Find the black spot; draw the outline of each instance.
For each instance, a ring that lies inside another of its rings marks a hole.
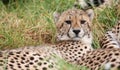
[[[0,62],[5,62],[2,60],[0,60]]]
[[[38,60],[36,60],[33,62],[38,62]]]
[[[120,55],[118,54],[120,53],[115,53],[116,56]]]
[[[95,63],[95,65],[98,65],[100,63]]]
[[[74,56],[77,56],[77,54],[74,54]]]
[[[9,52],[9,55],[14,55],[13,52]]]
[[[107,54],[106,56],[105,54],[104,59],[107,58]]]
[[[13,65],[11,64],[8,65],[11,67],[13,67]]]
[[[75,45],[73,42],[71,45]]]
[[[112,52],[111,54],[108,55],[111,56],[112,56]]]
[[[77,59],[73,59],[76,61],[77,61]]]
[[[100,57],[97,57],[97,60],[100,60]]]
[[[26,52],[26,54],[29,54],[29,52]]]
[[[34,57],[30,57],[30,60],[34,60]]]
[[[52,68],[53,68],[53,65],[50,65],[47,67]]]
[[[72,55],[70,52],[69,55]]]
[[[3,66],[3,64],[0,64],[0,66]]]
[[[16,60],[18,60],[18,58],[16,57],[13,58]]]
[[[22,64],[25,64],[23,63],[25,62],[21,61]]]
[[[28,63],[31,65],[33,65],[33,62]]]
[[[20,65],[20,63],[16,64],[19,65]]]
[[[72,59],[72,57],[69,58]]]
[[[14,61],[12,60],[9,62],[14,63]]]
[[[109,40],[104,43],[106,44],[110,43],[110,40]]]
[[[117,60],[115,59],[110,60],[113,62]]]
[[[83,51],[83,49],[80,49],[80,51]]]
[[[95,56],[91,57],[93,58],[97,57]]]
[[[44,62],[45,65],[48,63]]]
[[[18,68],[21,68],[20,64],[19,66],[18,64]]]
[[[87,46],[85,46],[85,49],[87,49]]]
[[[118,31],[120,28],[118,27],[117,27]]]
[[[19,55],[16,55],[16,57],[19,57]]]
[[[45,67],[43,67],[42,70],[47,70],[47,68]]]
[[[89,64],[92,64],[93,62],[94,61],[90,61]]]
[[[77,52],[76,48],[74,51]]]
[[[26,54],[23,54],[23,56],[26,56]]]
[[[43,60],[43,58],[39,57],[40,60]]]
[[[25,67],[29,67],[29,65],[25,65]]]
[[[41,66],[42,64],[43,63],[39,62],[38,65]]]
[[[20,58],[23,60],[25,60],[25,58],[23,57]]]
[[[78,52],[78,54],[81,54],[81,52]]]
[[[15,52],[18,54],[22,53],[21,52],[20,50],[19,52]]]
[[[101,47],[104,48],[102,49],[107,48],[107,45]]]
[[[107,48],[111,49],[115,47],[114,46],[110,46]]]
[[[111,64],[111,67],[115,67],[115,65],[113,64]]]
[[[119,33],[119,31],[116,32]]]

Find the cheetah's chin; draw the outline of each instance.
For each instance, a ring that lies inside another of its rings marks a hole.
[[[81,39],[80,37],[75,37],[71,40],[77,40],[77,41]]]

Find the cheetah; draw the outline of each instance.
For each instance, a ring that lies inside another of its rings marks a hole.
[[[67,62],[73,64],[77,64],[77,63],[83,55],[87,53],[87,51],[91,51],[94,49],[91,47],[92,41],[92,35],[91,28],[94,12],[93,14],[93,10],[89,10],[85,11],[77,9],[69,9],[60,14],[56,12],[55,14],[54,12],[54,19],[57,31],[56,35],[56,39],[57,43],[52,45],[47,45],[37,46],[25,47],[16,49],[6,50],[0,51],[0,70],[5,70],[3,69],[10,70],[59,70],[60,67],[58,66],[59,61],[57,58],[63,59]]]
[[[98,9],[105,9],[106,7],[111,8],[113,6],[114,6],[118,5],[120,1],[118,0],[76,0],[75,4],[73,5],[76,7],[80,5],[81,8],[85,10],[85,9],[94,8],[94,7]]]
[[[57,31],[56,36],[57,43],[53,45],[43,45],[35,47],[35,46],[19,48],[18,49],[6,50],[0,51],[0,70],[5,70],[3,69],[10,70],[58,70],[61,68],[57,65],[59,65],[59,61],[57,58],[63,59],[67,62],[73,64],[79,65],[81,66],[85,66],[91,69],[92,70],[97,70],[102,67],[107,70],[111,68],[114,70],[115,69],[119,69],[120,65],[120,50],[119,48],[107,49],[100,49],[94,50],[91,45],[92,43],[92,32],[91,28],[92,24],[92,21],[94,17],[94,13],[92,9],[85,11],[78,9],[69,9],[60,14],[58,13],[54,13],[54,19]]]
[[[118,48],[113,48],[111,49],[97,49],[92,51],[88,51],[78,62],[78,65],[86,66],[87,67],[91,70],[102,70],[100,69],[107,70],[120,70],[120,49]]]
[[[100,41],[100,45],[101,47],[102,48],[91,51],[88,51],[88,53],[84,55],[78,63],[80,65],[86,66],[92,70],[98,70],[102,67],[106,70],[120,70],[120,48],[119,41],[120,43],[119,38],[120,32],[119,34],[120,28],[120,21],[118,21],[112,29],[106,32],[106,34],[104,35]]]
[[[120,21],[118,21],[114,27],[110,30],[106,32],[106,33],[100,40],[100,44],[101,48],[105,49],[108,48],[106,49],[110,48],[108,49],[116,48],[120,48]]]

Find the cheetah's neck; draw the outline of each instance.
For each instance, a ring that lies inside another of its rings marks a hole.
[[[81,40],[79,41],[62,41],[58,43],[55,45],[54,46],[60,53],[63,59],[64,59],[68,62],[75,64],[77,63],[77,61],[81,60],[81,56],[82,57],[89,51],[93,50],[92,45],[91,47],[91,42],[92,38],[90,37],[91,38],[85,37]]]

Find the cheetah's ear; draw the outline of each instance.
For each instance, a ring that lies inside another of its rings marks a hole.
[[[55,11],[53,14],[54,22],[56,23],[59,19],[60,15],[61,14]]]
[[[91,21],[93,20],[94,16],[94,11],[91,9],[90,9],[86,11],[88,15],[89,16]]]

